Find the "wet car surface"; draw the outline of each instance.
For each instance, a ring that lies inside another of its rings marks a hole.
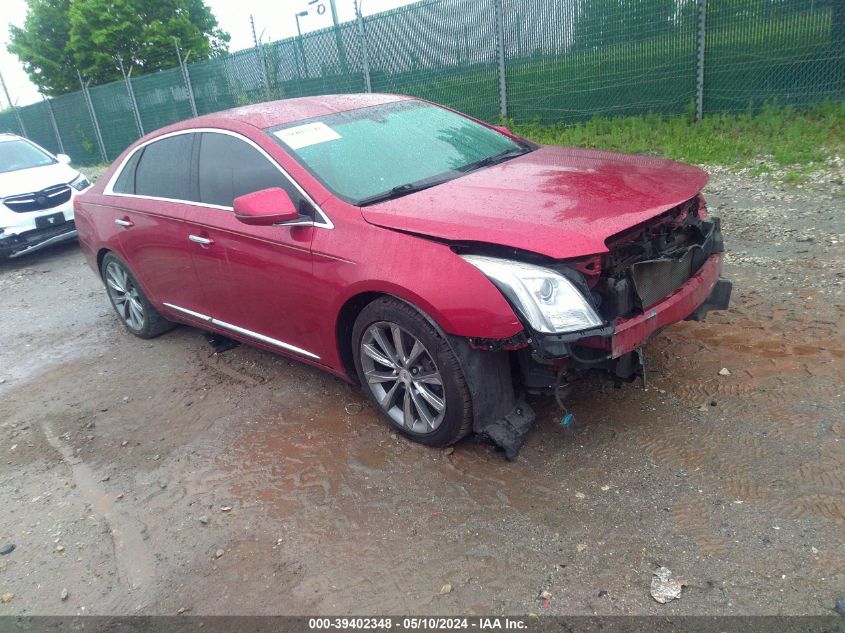
[[[391,433],[359,391],[319,370],[245,345],[216,356],[197,329],[179,328],[151,342],[127,336],[75,245],[57,247],[0,267],[0,329],[17,333],[0,347],[0,474],[6,509],[0,516],[0,541],[16,543],[14,552],[0,558],[3,590],[16,594],[0,613],[189,613],[416,613],[663,614],[829,613],[845,582],[845,467],[843,401],[845,301],[841,277],[844,254],[821,235],[842,235],[842,201],[825,192],[790,193],[786,201],[755,192],[745,181],[722,177],[704,192],[738,240],[728,245],[726,272],[736,281],[733,305],[702,323],[675,323],[647,345],[649,389],[589,379],[575,387],[568,402],[576,429],[566,430],[553,400],[533,399],[539,418],[517,461],[508,463],[489,444],[464,440],[448,453],[417,445]],[[655,566],[667,567],[690,583],[679,600],[660,606],[647,593]],[[814,242],[796,242],[809,225],[819,230]],[[791,232],[773,234],[771,217]],[[538,595],[545,589],[553,595],[546,607]]]
[[[642,346],[667,325],[728,308],[733,284],[721,276],[724,248],[719,219],[710,216],[701,190],[709,176],[699,167],[658,158],[578,148],[541,146],[442,106],[410,97],[372,93],[305,97],[231,109],[172,124],[137,140],[114,161],[93,188],[74,202],[80,245],[93,272],[101,278],[117,315],[131,334],[151,340],[182,322],[317,366],[351,383],[365,384],[372,404],[396,433],[442,449],[473,433],[492,439],[510,461],[517,455],[537,416],[521,393],[553,395],[559,403],[583,375],[601,370],[617,383],[647,378]]]

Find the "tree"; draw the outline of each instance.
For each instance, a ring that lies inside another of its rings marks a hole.
[[[69,23],[68,16],[71,0],[28,0],[29,7],[23,28],[10,25],[10,42],[7,50],[18,56],[31,80],[44,93],[52,96],[72,91],[78,83],[74,69],[74,63],[69,50]]]
[[[178,64],[173,38],[177,38],[183,57],[190,55],[191,60],[205,59],[227,50],[229,35],[220,29],[216,19],[203,0],[28,0],[29,10],[23,27],[10,27],[11,41],[7,49],[19,57],[31,79],[46,95],[54,96],[79,89],[76,69],[96,84],[117,80],[121,77],[117,59],[121,57],[127,67],[134,67],[136,75],[172,67]]]

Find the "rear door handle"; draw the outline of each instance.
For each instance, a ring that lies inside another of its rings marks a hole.
[[[126,228],[130,228],[134,226],[133,222],[127,219],[115,219],[114,221],[116,225]]]
[[[195,235],[191,234],[187,237],[192,242],[207,246],[213,245],[214,244],[213,240]]]

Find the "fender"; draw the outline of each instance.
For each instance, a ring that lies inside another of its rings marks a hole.
[[[316,232],[312,244],[314,259],[314,278],[325,284],[320,294],[327,298],[323,323],[315,329],[336,331],[344,306],[356,297],[369,293],[388,294],[408,302],[429,316],[442,331],[452,336],[500,339],[508,338],[524,330],[522,324],[500,291],[477,269],[463,260],[445,244],[420,237],[366,224],[353,207],[351,213],[337,209],[328,211],[338,230]],[[329,365],[341,366],[341,355],[333,340],[330,350],[326,344],[321,354]],[[354,239],[357,233],[363,238],[366,232],[367,254],[362,256],[360,246],[362,242]],[[413,252],[412,264],[406,255]]]

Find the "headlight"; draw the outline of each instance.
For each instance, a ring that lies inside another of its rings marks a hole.
[[[516,307],[535,330],[545,333],[558,333],[578,331],[602,325],[602,321],[582,294],[567,278],[552,270],[531,264],[479,255],[461,255],[463,259],[477,268],[489,278]]]
[[[82,191],[91,185],[90,181],[81,173],[70,183],[69,183],[71,187],[78,191]]]

